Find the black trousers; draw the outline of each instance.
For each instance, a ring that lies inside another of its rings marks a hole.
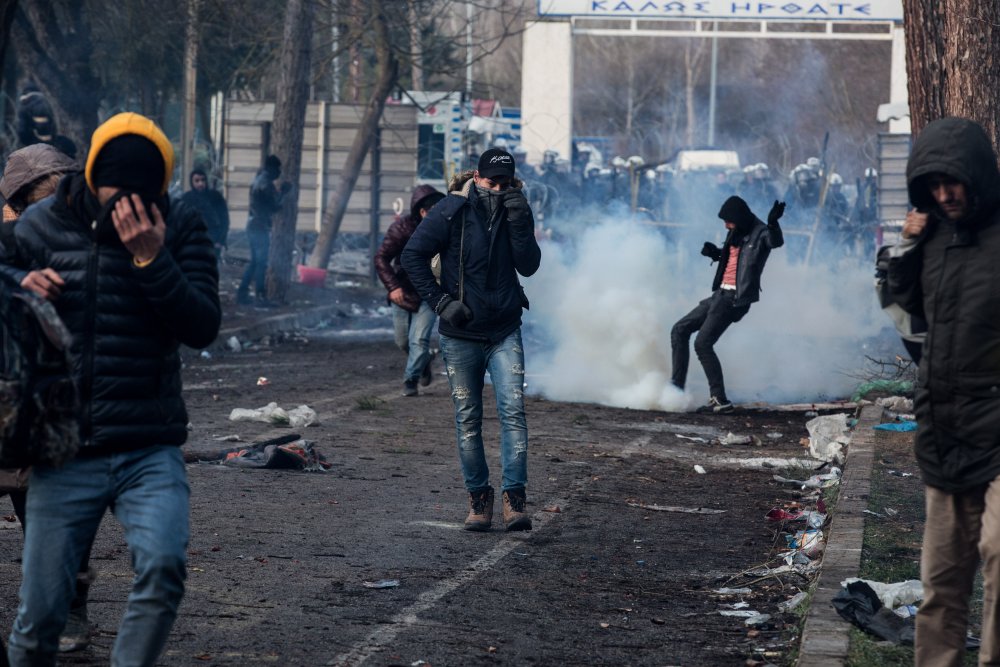
[[[735,291],[718,289],[709,297],[703,300],[690,312],[678,321],[671,330],[672,361],[672,383],[681,389],[685,386],[689,362],[689,341],[692,334],[698,332],[694,345],[695,351],[709,382],[710,394],[721,401],[727,400],[721,364],[713,349],[714,345],[731,324],[740,320],[749,310],[749,305],[738,307],[734,305]]]

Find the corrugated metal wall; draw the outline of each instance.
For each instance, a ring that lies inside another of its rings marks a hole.
[[[322,215],[338,179],[364,109],[363,105],[336,104],[312,101],[308,106],[305,123],[300,188],[298,230],[318,232]],[[274,111],[274,102],[248,102],[226,101],[224,129],[224,174],[222,188],[229,205],[232,228],[244,229],[248,212],[249,187],[267,152],[267,142]],[[394,200],[401,199],[406,209],[417,177],[417,111],[415,107],[387,106],[383,115],[381,126],[380,234],[392,223]],[[341,227],[341,232],[368,233],[370,228],[371,194],[370,155],[366,160],[349,202],[347,213]]]

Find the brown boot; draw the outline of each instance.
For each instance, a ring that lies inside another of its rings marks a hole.
[[[486,489],[475,492],[470,492],[470,510],[464,524],[464,530],[484,532],[490,530],[493,515],[494,495],[494,489],[488,486]]]
[[[532,530],[532,524],[530,516],[526,513],[525,508],[526,498],[524,488],[504,491],[502,495],[503,513],[503,520],[507,531]]]

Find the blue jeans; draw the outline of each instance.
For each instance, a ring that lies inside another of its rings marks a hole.
[[[77,569],[108,507],[122,524],[131,555],[135,579],[112,652],[111,663],[114,667],[153,666],[161,653],[175,619],[184,590],[189,529],[189,489],[180,448],[174,446],[153,446],[126,453],[76,458],[61,468],[35,466],[29,483],[20,604],[9,642],[8,655],[12,667],[55,666],[59,636],[67,619],[70,603],[74,596]]]
[[[412,313],[392,303],[392,308],[396,345],[409,354],[404,375],[404,381],[418,381],[431,357],[430,348],[430,339],[437,316],[426,302],[421,302],[418,312]]]
[[[527,458],[528,440],[523,391],[524,372],[524,356],[520,329],[517,329],[497,345],[441,335],[440,341],[451,389],[456,415],[456,432],[460,461],[466,487],[471,493],[489,487],[489,470],[485,456],[482,433],[483,390],[486,370],[494,387],[501,432],[500,441],[500,453],[502,472],[502,490],[523,489],[527,482]]]
[[[250,261],[245,270],[237,294],[248,295],[250,282],[254,282],[255,296],[259,299],[266,298],[266,271],[269,257],[270,239],[270,230],[246,230],[250,251]]]

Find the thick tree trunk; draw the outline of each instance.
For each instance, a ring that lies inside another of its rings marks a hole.
[[[909,104],[913,134],[918,133],[930,121],[947,116],[962,116],[982,124],[996,147],[1000,138],[1000,100],[996,93],[1000,88],[1000,3],[977,0],[903,0]]]
[[[386,18],[380,13],[385,10],[379,2],[374,10],[380,12],[374,23],[373,45],[376,57],[376,82],[353,142],[346,159],[337,186],[324,213],[316,247],[308,263],[311,268],[326,268],[332,255],[333,245],[340,228],[351,195],[359,177],[365,158],[369,151],[384,110],[386,98],[399,78],[399,63],[391,48]]]
[[[26,3],[21,3],[15,23],[13,43],[17,46],[19,59],[51,103],[58,120],[59,132],[70,137],[79,145],[87,146],[98,123],[99,102],[104,98],[102,84],[90,68],[93,51],[90,28],[85,18],[84,2],[62,2],[63,10],[57,15],[68,18],[64,26],[59,24],[53,0],[33,0]]]
[[[0,73],[4,72],[4,67],[10,39],[11,28],[18,6],[18,0],[0,0]]]
[[[281,159],[284,178],[293,184],[293,190],[285,197],[282,209],[273,219],[267,277],[267,292],[270,299],[281,302],[285,300],[290,282],[296,229],[303,135],[308,99],[312,44],[312,27],[316,10],[315,0],[290,0],[287,6],[281,58],[280,74],[272,134],[272,152]]]

